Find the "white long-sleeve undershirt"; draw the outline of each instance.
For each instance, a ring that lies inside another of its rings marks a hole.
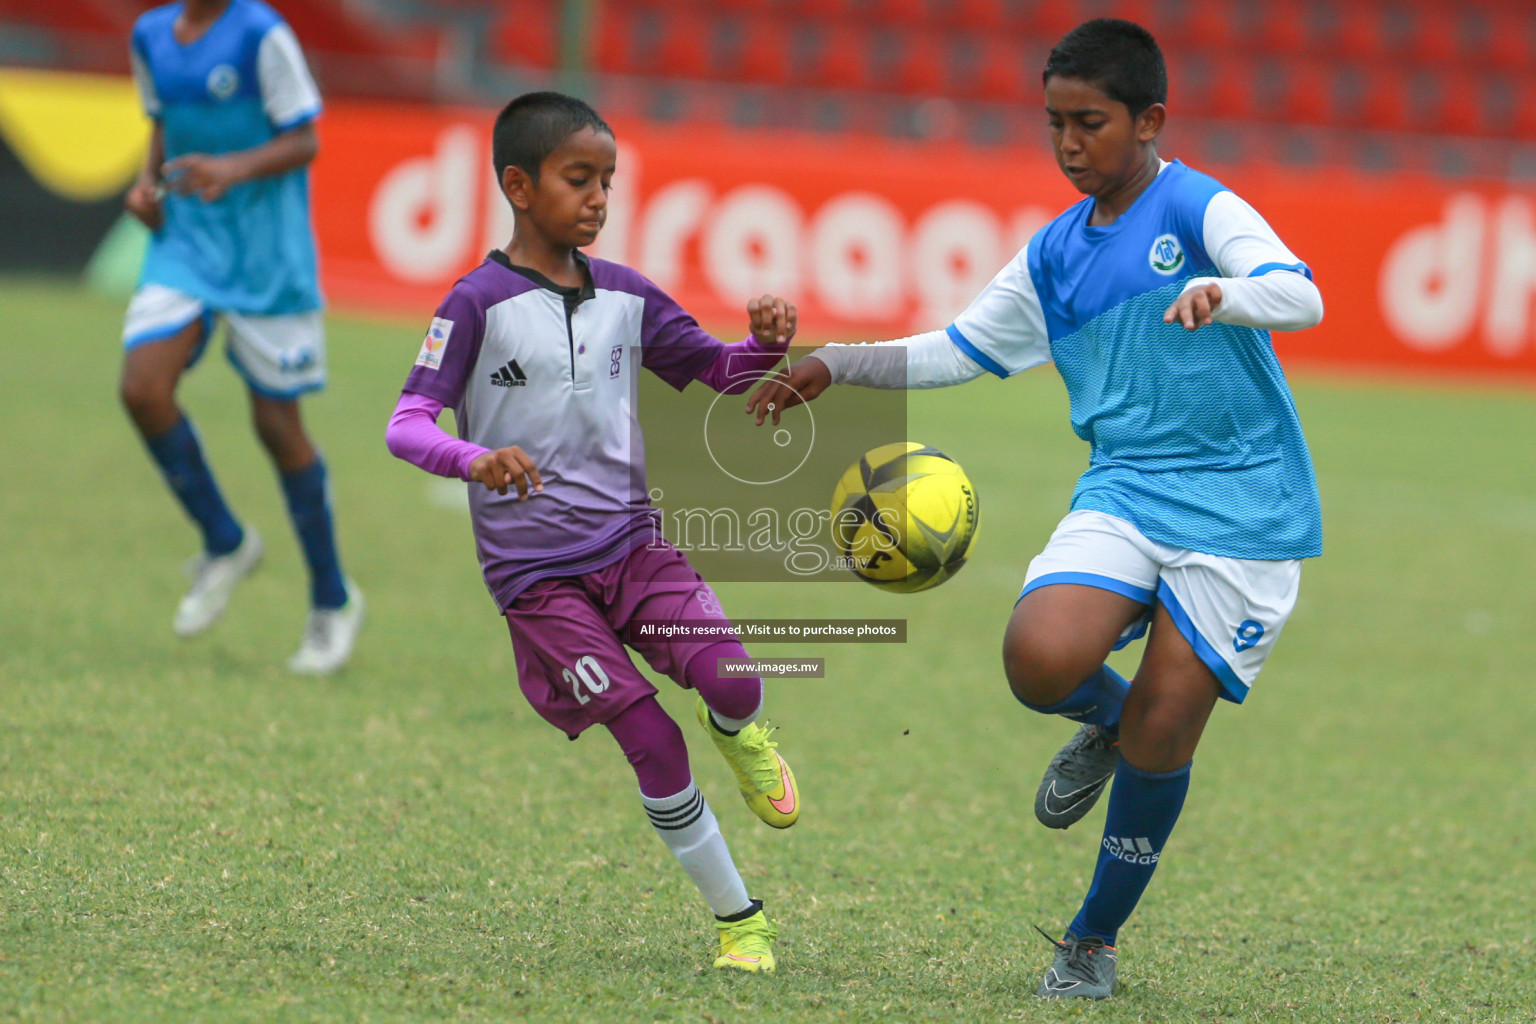
[[[1297,331],[1315,326],[1322,320],[1323,306],[1321,294],[1313,282],[1298,272],[1277,270],[1258,277],[1194,278],[1185,285],[1184,292],[1213,283],[1221,288],[1222,301],[1212,312],[1213,319],[1223,323],[1273,331]]]
[[[810,355],[827,365],[834,383],[885,389],[926,389],[950,386],[967,382],[983,375],[986,370],[958,348],[944,331],[932,331],[910,337],[883,342],[859,344],[828,344]]]
[[[1212,313],[1213,319],[1226,324],[1273,331],[1293,331],[1315,326],[1324,315],[1320,291],[1302,271],[1302,265],[1255,210],[1229,190],[1214,195],[1205,210],[1202,242],[1220,275],[1196,278],[1185,284],[1184,291],[1214,283],[1221,287],[1222,300]],[[889,389],[927,389],[964,383],[988,372],[944,331],[933,331],[911,337],[869,344],[827,346],[813,355],[828,366],[834,382]],[[955,324],[973,343],[983,338],[1007,338],[1004,352],[983,344],[986,355],[999,359],[1000,369],[1010,374],[1050,361],[1045,321],[1028,268],[1027,248],[1005,267]]]

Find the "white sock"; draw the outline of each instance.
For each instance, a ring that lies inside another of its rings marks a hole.
[[[752,723],[761,712],[763,703],[760,699],[757,707],[745,718],[739,719],[727,718],[712,710],[709,711],[710,717],[723,733],[738,733],[744,728]]]
[[[752,905],[711,809],[697,787],[691,781],[686,789],[672,796],[655,799],[641,794],[641,800],[658,834],[696,885],[716,917],[726,917],[740,912]]]

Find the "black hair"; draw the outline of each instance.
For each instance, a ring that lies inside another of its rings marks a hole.
[[[1079,79],[1097,86],[1113,99],[1125,104],[1133,118],[1155,103],[1166,103],[1168,86],[1166,65],[1161,51],[1150,31],[1133,22],[1111,18],[1098,18],[1083,23],[1065,35],[1050,52],[1042,76],[1043,83],[1054,76]]]
[[[542,164],[569,136],[586,128],[613,136],[613,130],[589,104],[577,98],[553,91],[525,93],[509,102],[497,116],[493,130],[492,143],[493,166],[499,181],[508,165],[519,167],[537,182]]]

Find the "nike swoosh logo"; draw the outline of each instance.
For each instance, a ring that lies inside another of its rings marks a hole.
[[[727,954],[727,959],[739,962],[750,963],[759,963],[762,957],[748,957],[735,954]]]
[[[793,813],[796,807],[796,795],[793,787],[788,784],[789,776],[788,768],[781,756],[774,754],[778,760],[781,773],[784,780],[784,786],[785,792],[783,797],[776,799],[771,796],[767,797],[770,804],[778,813],[787,815]]]
[[[1045,809],[1051,813],[1062,813],[1069,809],[1087,796],[1089,792],[1101,788],[1114,773],[1110,771],[1099,779],[1071,792],[1063,794],[1057,792],[1055,779],[1051,783],[1044,798]],[[1057,805],[1052,804],[1053,798],[1062,802]]]
[[[1064,981],[1055,975],[1054,969],[1051,973],[1052,977],[1045,978],[1045,986],[1048,991],[1068,991],[1079,986],[1080,982],[1068,980]]]

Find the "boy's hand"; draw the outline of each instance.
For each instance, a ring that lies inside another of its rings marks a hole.
[[[202,200],[210,202],[220,199],[230,188],[245,179],[239,162],[228,156],[212,156],[204,154],[186,154],[163,164],[162,173],[168,188],[182,195],[196,194]]]
[[[1181,294],[1165,312],[1164,323],[1182,323],[1186,329],[1192,331],[1213,322],[1212,311],[1221,305],[1223,298],[1222,291],[1219,285],[1213,283],[1191,289]]]
[[[487,452],[473,460],[469,470],[471,480],[482,483],[489,490],[495,490],[500,494],[507,494],[509,486],[515,485],[519,500],[526,500],[531,492],[542,492],[542,478],[532,460],[517,445]]]
[[[781,346],[787,344],[795,334],[797,323],[797,311],[794,304],[776,296],[765,294],[761,298],[750,300],[747,306],[752,336],[763,346]]]
[[[780,424],[780,415],[783,410],[815,399],[832,383],[830,370],[824,362],[813,357],[806,357],[785,371],[781,371],[762,382],[749,398],[746,410],[748,415],[756,414],[756,425],[762,425],[766,417],[771,415],[773,425]]]
[[[158,184],[149,178],[139,177],[125,196],[125,206],[128,212],[145,224],[151,231],[157,231],[163,223],[163,211]]]

